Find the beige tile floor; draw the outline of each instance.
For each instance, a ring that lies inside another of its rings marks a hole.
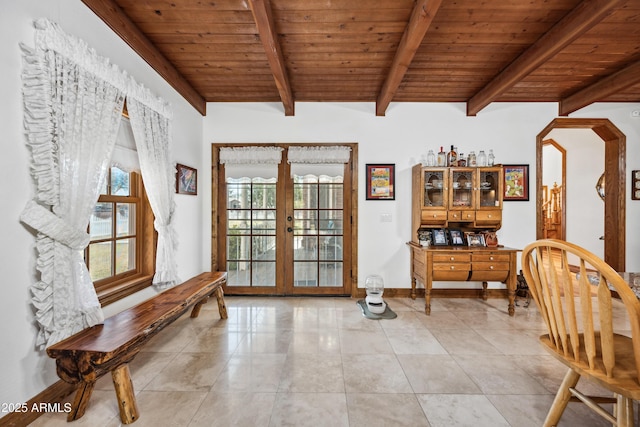
[[[157,335],[132,362],[131,370],[141,415],[135,426],[332,426],[474,426],[540,426],[566,369],[543,350],[536,338],[543,332],[543,326],[533,302],[530,308],[516,307],[516,316],[506,315],[506,300],[433,299],[431,316],[424,315],[424,300],[385,299],[398,318],[391,320],[371,320],[363,317],[353,298],[279,298],[227,297],[229,320],[220,320],[215,303],[206,304],[198,319],[186,315]],[[99,381],[85,416],[69,425],[63,413],[47,413],[31,425],[38,426],[120,426],[116,400],[109,375]],[[580,404],[571,402],[561,421],[560,426],[610,426]],[[598,390],[586,382],[578,386],[584,391]]]

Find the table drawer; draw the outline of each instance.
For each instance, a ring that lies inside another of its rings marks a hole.
[[[510,254],[482,253],[473,253],[472,258],[473,262],[510,262]]]
[[[434,269],[436,263],[470,263],[471,259],[471,254],[462,252],[445,252],[441,253],[433,253],[433,259]]]
[[[452,281],[466,281],[469,277],[469,273],[471,266],[469,263],[453,263],[447,264],[441,263],[443,264],[433,264],[433,280]]]
[[[509,270],[503,271],[505,270],[473,270],[469,279],[471,281],[490,281],[505,282],[509,274]]]
[[[471,267],[471,263],[444,263],[446,262],[438,263],[433,263],[433,280],[452,281],[467,281]]]
[[[489,262],[491,261],[483,262],[477,262],[473,261],[473,271],[504,271],[509,272],[509,262]]]

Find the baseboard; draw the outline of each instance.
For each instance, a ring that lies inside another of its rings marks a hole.
[[[431,295],[433,297],[460,298],[481,298],[483,294],[483,289],[452,289],[432,288]],[[383,296],[386,298],[411,298],[411,289],[407,288],[385,288]],[[507,289],[487,289],[486,294],[488,298],[507,298]],[[366,290],[362,288],[358,288],[356,298],[362,298],[366,297]],[[424,298],[425,292],[424,288],[416,289],[416,298]]]
[[[11,412],[0,418],[0,426],[4,426],[19,427],[26,426],[33,422],[44,413],[57,408],[56,403],[60,403],[69,395],[75,391],[77,385],[70,384],[60,380],[50,386],[21,406],[17,411]]]

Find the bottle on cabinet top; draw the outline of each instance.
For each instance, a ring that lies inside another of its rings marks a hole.
[[[495,162],[495,157],[492,149],[490,149],[489,152],[487,164],[489,166],[494,166]]]
[[[426,160],[426,165],[431,167],[436,165],[436,161],[434,152],[430,149],[428,152]]]
[[[440,148],[440,152],[438,153],[437,160],[437,166],[439,167],[443,167],[447,166],[446,154],[443,150],[443,149],[442,145]]]
[[[487,166],[487,157],[484,151],[485,150],[480,150],[477,157],[477,166],[479,167],[483,167]]]
[[[457,164],[457,153],[454,146],[452,145],[451,144],[451,149],[447,157],[447,166],[456,166]]]

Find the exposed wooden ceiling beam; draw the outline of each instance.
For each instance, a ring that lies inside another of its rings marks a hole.
[[[419,0],[416,4],[413,10],[407,27],[398,46],[392,65],[379,94],[376,104],[376,116],[384,116],[387,108],[388,107],[404,77],[428,29],[443,0]]]
[[[112,0],[81,0],[99,17],[157,72],[202,115],[206,115],[206,102],[203,98],[141,31],[124,13],[120,7]]]
[[[618,71],[579,91],[561,100],[559,104],[559,116],[565,116],[594,102],[596,102],[636,84],[640,83],[640,60]]]
[[[525,77],[561,50],[602,20],[616,8],[624,0],[585,0],[580,3],[546,33],[497,75],[467,102],[467,116],[474,116],[485,107],[498,98]]]
[[[294,116],[294,102],[292,93],[281,48],[278,42],[270,3],[270,0],[249,0],[251,8],[258,31],[262,43],[275,80],[276,85],[283,103],[286,116]]]

